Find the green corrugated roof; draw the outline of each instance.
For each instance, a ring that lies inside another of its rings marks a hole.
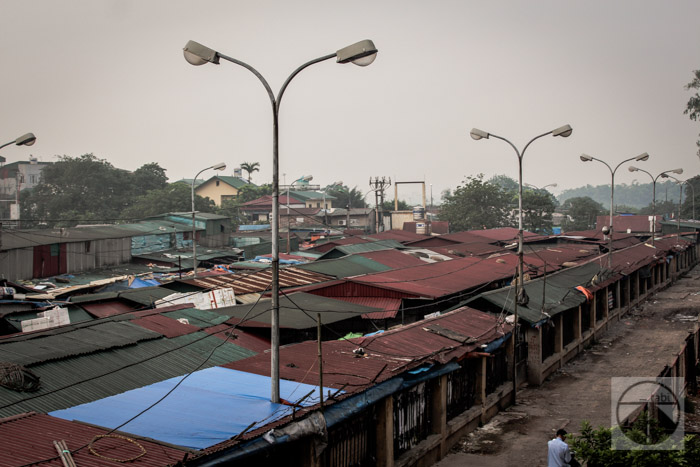
[[[300,269],[307,270],[333,276],[339,279],[347,277],[386,271],[391,268],[368,258],[361,256],[350,255],[335,259],[318,260],[311,263],[301,264],[294,266]]]
[[[69,328],[57,328],[45,331],[36,335],[26,335],[5,340],[0,343],[0,362],[10,362],[22,365],[30,365],[77,355],[91,353],[110,348],[131,345],[143,340],[156,339],[162,336],[158,333],[154,332],[129,322],[96,321]]]
[[[172,293],[172,291],[163,287],[157,286],[147,287],[131,289],[115,292],[107,292],[92,294],[87,294],[71,297],[71,303],[84,303],[108,300],[128,300],[146,306],[150,305]]]
[[[243,348],[215,337],[200,332],[171,339],[163,338],[142,342],[137,345],[31,366],[31,370],[41,378],[41,389],[33,393],[21,393],[0,387],[0,418],[28,411],[49,412],[89,402],[174,377],[186,374],[198,368],[215,348],[214,352],[201,369],[212,367],[254,356],[255,352]],[[29,398],[34,398],[8,407],[4,406]],[[164,352],[169,352],[150,360],[144,361]],[[67,388],[56,392],[51,392],[61,388]]]
[[[379,241],[375,241],[355,244],[341,245],[335,247],[322,255],[319,259],[327,259],[336,258],[347,255],[377,251],[390,249],[405,248],[401,243],[395,240],[381,240]]]
[[[200,327],[207,327],[220,324],[226,321],[229,317],[206,310],[202,310],[191,308],[187,308],[170,312],[162,313],[165,316],[175,319],[179,319],[184,318],[188,320],[189,324]]]
[[[239,189],[249,184],[248,182],[237,177],[229,176],[217,176],[213,177],[220,180],[237,189]],[[251,184],[250,184],[251,186],[256,186]]]
[[[324,193],[315,191],[296,191],[292,190],[289,192],[291,198],[295,198],[301,201],[314,200],[324,200]],[[325,200],[333,200],[337,199],[337,198],[328,194],[325,194]]]
[[[528,306],[518,306],[518,318],[533,324],[538,323],[548,317],[542,313],[543,291],[544,287],[544,297],[545,311],[550,317],[567,310],[577,307],[585,301],[585,296],[574,287],[588,285],[595,276],[600,274],[602,268],[596,263],[589,263],[581,266],[570,268],[547,276],[546,281],[541,278],[524,283],[524,288],[529,298]],[[479,309],[479,302],[484,302],[510,313],[514,313],[514,290],[511,286],[501,289],[484,293],[466,302],[470,306]]]

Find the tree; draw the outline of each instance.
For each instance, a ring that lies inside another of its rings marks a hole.
[[[241,169],[245,170],[248,174],[248,181],[250,184],[251,180],[251,176],[253,172],[259,171],[260,162],[255,162],[249,163],[244,161],[241,165]]]
[[[595,201],[589,197],[576,197],[568,199],[563,203],[561,208],[568,216],[572,220],[567,220],[563,226],[565,231],[582,230],[586,230],[594,228],[597,216],[604,213],[604,209],[601,203]]]
[[[647,206],[639,210],[639,215],[646,215],[651,216],[654,212],[658,216],[662,216],[665,218],[669,218],[674,217],[678,211],[678,204],[671,201],[663,201],[657,200],[655,208],[651,203]]]
[[[383,212],[390,212],[395,210],[395,204],[393,200],[385,200],[381,206]],[[409,211],[413,209],[406,201],[398,199],[398,211]]]
[[[344,185],[332,185],[325,188],[327,194],[337,198],[337,207],[344,207],[350,205],[351,208],[362,208],[366,207],[363,193],[355,187],[351,189]]]
[[[160,189],[150,190],[149,192],[134,199],[132,204],[121,212],[120,218],[124,220],[136,220],[169,212],[191,212],[191,185],[180,183],[174,183]],[[214,212],[215,208],[215,203],[211,199],[195,195],[195,210],[201,212]]]
[[[697,91],[688,101],[684,114],[688,115],[691,120],[696,121],[700,118],[700,95]],[[691,89],[700,90],[700,70],[694,70],[694,79],[684,87],[687,90],[693,90]],[[700,138],[696,143],[699,149],[697,154],[700,158]]]
[[[524,229],[533,232],[544,232],[551,231],[552,225],[552,214],[556,208],[556,199],[552,194],[545,190],[539,189],[528,189],[523,192],[523,217]]]
[[[503,174],[499,175],[495,175],[488,180],[488,181],[501,187],[503,191],[514,193],[516,197],[519,190],[519,185],[518,181],[506,175]]]
[[[462,185],[458,186],[453,192],[444,198],[440,218],[449,222],[451,231],[458,231],[502,227],[508,224],[508,211],[510,196],[497,184],[483,180],[483,173],[475,177],[471,176],[466,177]]]
[[[682,219],[692,219],[698,215],[698,211],[700,208],[700,187],[700,176],[696,176],[687,180],[687,183],[684,183],[684,194],[682,208]],[[693,209],[694,204],[696,212]],[[692,198],[695,194],[695,199]]]
[[[167,180],[164,170],[157,164],[151,162],[132,172],[116,168],[110,163],[91,154],[86,154],[78,157],[61,156],[56,163],[47,166],[43,169],[41,181],[33,190],[21,192],[21,202],[23,225],[28,228],[41,224],[59,227],[67,227],[89,222],[112,222],[120,219],[123,211],[131,206],[135,199],[154,189],[163,189]]]

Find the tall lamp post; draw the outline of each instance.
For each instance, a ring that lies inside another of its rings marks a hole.
[[[194,278],[198,277],[197,276],[197,265],[196,246],[196,242],[195,205],[195,184],[198,176],[203,172],[210,169],[219,170],[223,170],[227,167],[225,163],[222,162],[206,168],[199,171],[195,177],[192,182],[191,191],[192,224],[192,232],[193,254],[193,268]]]
[[[245,68],[254,74],[262,84],[267,92],[272,107],[273,121],[273,175],[272,188],[273,192],[272,229],[272,286],[271,347],[271,402],[280,403],[279,380],[279,204],[279,147],[278,142],[279,132],[278,127],[280,102],[286,89],[293,78],[306,68],[314,64],[328,60],[335,57],[338,63],[353,63],[359,66],[366,66],[371,64],[374,60],[378,51],[371,40],[363,40],[330,54],[308,61],[292,72],[283,84],[276,97],[267,81],[258,71],[248,64],[223,54],[193,41],[189,41],[184,48],[184,57],[190,64],[198,66],[207,63],[219,64],[220,58]]]
[[[653,189],[652,212],[652,246],[656,245],[655,244],[656,226],[656,210],[655,193],[656,183],[659,177],[664,177],[664,173],[665,174],[671,173],[682,174],[684,169],[680,168],[666,171],[662,172],[655,177],[649,172],[645,170],[632,166],[627,168],[631,172],[635,172],[637,171],[645,173],[651,177],[652,181]]]
[[[677,178],[667,174],[663,174],[661,178],[670,178],[674,180],[678,185],[680,190],[679,197],[679,210],[677,220],[677,240],[680,245],[681,220],[682,202],[683,190],[682,186],[684,182]]]
[[[528,147],[536,140],[547,135],[566,137],[572,135],[572,127],[568,124],[534,137],[527,143],[521,151],[512,143],[506,138],[474,128],[471,130],[470,135],[474,140],[489,139],[491,137],[504,141],[514,149],[518,159],[519,184],[518,197],[518,204],[519,208],[518,217],[519,226],[518,239],[518,280],[516,288],[516,294],[514,310],[514,341],[513,364],[513,389],[512,400],[514,405],[516,403],[517,381],[517,357],[516,353],[517,349],[518,329],[518,302],[525,304],[523,285],[524,276],[523,271],[523,222],[522,201],[523,195],[522,164],[523,158]]]
[[[289,204],[290,190],[291,186],[298,182],[307,182],[313,179],[312,174],[307,176],[303,176],[299,179],[295,180],[289,185],[287,187],[287,198],[286,202],[287,212],[287,246],[286,250],[287,254],[290,254],[290,202]]]
[[[645,152],[635,157],[623,160],[613,170],[609,164],[602,160],[582,153],[579,159],[584,162],[597,161],[605,165],[609,170],[611,174],[611,191],[610,204],[609,227],[608,237],[609,241],[608,264],[608,268],[612,269],[613,238],[613,231],[614,181],[615,173],[622,164],[632,161],[645,161],[649,159],[649,155]]]
[[[13,144],[20,146],[29,146],[33,145],[36,141],[36,136],[32,133],[28,133],[21,136],[12,141],[0,145],[0,149]]]

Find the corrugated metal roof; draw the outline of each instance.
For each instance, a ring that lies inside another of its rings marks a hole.
[[[437,253],[450,255],[454,257],[475,256],[480,256],[509,251],[498,245],[496,245],[483,241],[481,242],[463,243],[441,247],[432,247],[431,249]]]
[[[58,455],[52,442],[64,440],[69,450],[83,449],[72,454],[75,464],[81,467],[114,467],[126,465],[106,458],[128,459],[140,453],[140,449],[129,441],[116,438],[103,439],[94,444],[95,451],[108,458],[96,457],[88,448],[82,448],[91,442],[95,436],[107,434],[108,430],[84,424],[60,419],[43,414],[27,413],[21,415],[0,419],[0,466],[37,465],[63,466],[61,460],[54,458]],[[127,464],[140,467],[161,467],[174,464],[183,459],[187,451],[140,438],[125,433],[115,432],[135,440],[145,449],[145,455]],[[55,459],[50,461],[40,462],[45,459]]]
[[[335,388],[343,388],[349,394],[359,392],[402,373],[427,363],[446,363],[461,357],[485,344],[500,338],[510,331],[510,325],[499,323],[495,316],[464,307],[438,317],[421,321],[373,336],[339,341],[327,341],[322,344],[324,379],[324,385]],[[309,341],[280,348],[280,378],[302,382],[318,382],[317,342]],[[269,355],[260,355],[223,366],[263,375],[270,375]],[[464,344],[429,330],[447,329],[464,336],[475,337],[476,341],[470,344]],[[352,351],[360,347],[364,349],[365,357],[356,356]]]
[[[317,313],[321,314],[322,324],[329,324],[381,310],[308,293],[296,292],[281,296],[279,300],[280,314],[280,327],[296,329],[307,329],[317,326]],[[255,305],[238,305],[233,307],[219,308],[215,312],[232,317],[227,322],[237,324],[241,327],[269,327],[271,318],[271,301],[267,299],[259,302]],[[247,321],[241,322],[244,318]]]
[[[141,342],[134,346],[110,349],[101,352],[33,365],[29,369],[41,378],[41,388],[35,393],[21,393],[0,387],[0,416],[7,416],[29,411],[46,412],[71,407],[177,376],[183,375],[198,368],[206,368],[253,356],[255,352],[238,346],[230,342],[222,344],[221,340],[202,331],[170,339],[162,338]],[[216,348],[210,359],[205,359]]]
[[[343,245],[337,246],[327,252],[319,258],[319,260],[335,258],[351,254],[352,254],[391,249],[402,248],[405,246],[395,240],[380,240],[378,241]]]
[[[385,240],[389,239],[398,241],[402,243],[413,241],[422,240],[428,238],[426,235],[421,234],[417,234],[413,232],[402,230],[389,230],[369,235],[366,237],[378,240]]]
[[[484,235],[478,235],[476,231],[462,231],[460,232],[455,232],[443,235],[438,238],[455,242],[460,243],[481,243],[485,241]],[[516,237],[517,235],[517,229],[516,231]]]
[[[147,316],[131,320],[131,323],[138,325],[158,333],[168,338],[172,338],[191,333],[196,332],[200,329],[199,327],[181,322],[176,319],[162,315],[156,314],[157,315]]]
[[[372,260],[394,269],[419,265],[424,264],[424,261],[416,257],[398,250],[390,249],[392,250],[384,250],[357,254],[359,255]]]
[[[220,275],[177,281],[205,289],[233,288],[235,295],[259,292],[271,289],[272,273],[271,269],[265,269],[253,272],[233,274],[222,274]],[[300,286],[332,280],[332,277],[319,273],[300,268],[296,266],[279,268],[279,282],[280,288]]]
[[[469,231],[471,234],[489,239],[489,240],[502,242],[507,241],[513,241],[517,239],[519,231],[517,228],[509,227],[501,227],[503,228],[498,228]],[[536,237],[539,235],[531,232],[525,231],[523,233],[523,237]],[[445,237],[449,237],[453,234],[449,234]]]
[[[626,233],[628,229],[633,233],[643,232],[648,233],[652,233],[652,223],[649,215],[630,215],[628,216],[613,216],[613,229],[615,233],[620,232]],[[596,220],[597,231],[603,226],[609,226],[610,216],[598,216]],[[660,222],[664,217],[660,215],[656,215],[656,232],[661,232]]]
[[[363,314],[362,319],[372,319],[374,320],[394,318],[400,309],[403,299],[382,297],[332,297],[339,300],[360,305],[385,310],[376,312]]]
[[[397,270],[393,270],[347,279],[351,281],[367,284],[376,287],[396,290],[431,298],[435,298],[468,290],[495,281],[508,279],[514,276],[515,272],[514,267],[502,258],[488,258],[468,257],[449,261],[432,263]]]
[[[377,272],[386,271],[392,268],[360,255],[349,255],[341,258],[324,260],[318,260],[311,263],[296,266],[296,268],[319,273],[334,277],[338,279],[353,276],[357,276]]]
[[[107,301],[109,302],[89,303],[82,303],[81,308],[94,317],[101,318],[122,314],[126,312],[134,310],[139,307],[118,301]]]
[[[159,338],[160,334],[154,332],[124,321],[120,322],[106,321],[94,321],[75,326],[58,328],[29,334],[25,333],[16,337],[0,340],[0,361],[16,363],[22,365],[31,365],[52,360],[60,359],[78,355],[91,353],[106,349],[134,344],[140,341]]]
[[[351,236],[339,239],[336,239],[322,243],[318,242],[315,246],[306,250],[307,251],[319,253],[325,253],[329,251],[337,246],[353,244],[364,243],[368,243],[374,241],[367,238],[362,237],[358,236]]]

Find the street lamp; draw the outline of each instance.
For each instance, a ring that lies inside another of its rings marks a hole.
[[[293,181],[290,185],[287,186],[287,241],[287,254],[290,254],[290,202],[289,204],[290,190],[291,186],[298,182],[307,182],[313,179],[313,175],[307,175],[309,176],[304,176],[298,179]]]
[[[195,177],[192,182],[191,191],[192,224],[192,235],[193,257],[193,268],[194,278],[198,277],[197,276],[197,268],[196,245],[196,235],[195,212],[195,196],[194,194],[195,184],[198,176],[203,172],[210,169],[219,170],[223,170],[226,168],[226,164],[222,162],[206,168],[199,171]]]
[[[19,146],[31,146],[35,143],[36,139],[35,135],[32,133],[28,133],[21,136],[10,142],[0,145],[0,149],[12,144],[15,144]]]
[[[557,183],[554,183],[546,185],[542,187],[541,188],[535,185],[527,183],[522,184],[530,188],[533,188],[537,190],[544,190],[549,187],[556,187],[558,186]]]
[[[540,138],[548,135],[566,137],[570,136],[573,130],[569,124],[563,126],[534,137],[527,143],[521,151],[512,143],[503,137],[474,128],[471,130],[470,135],[474,140],[487,139],[491,137],[504,141],[514,149],[518,158],[519,183],[518,200],[519,209],[518,216],[519,227],[518,238],[518,280],[516,288],[516,294],[514,310],[514,336],[513,369],[513,394],[512,399],[514,405],[516,403],[517,377],[517,365],[516,359],[518,328],[518,311],[517,307],[519,303],[523,305],[527,303],[523,288],[523,282],[524,278],[523,269],[523,216],[522,207],[523,192],[522,169],[522,163],[525,152],[532,142]]]
[[[645,161],[649,159],[649,155],[645,152],[635,157],[624,160],[621,162],[613,169],[605,161],[585,154],[581,154],[580,159],[584,162],[597,161],[605,165],[611,173],[611,190],[610,207],[609,228],[608,237],[609,241],[608,264],[608,268],[612,269],[613,236],[613,213],[614,191],[614,178],[616,170],[623,164],[632,161]]]
[[[272,225],[272,276],[271,355],[271,402],[280,403],[279,386],[279,205],[279,170],[278,120],[280,103],[284,93],[291,80],[304,69],[314,64],[336,57],[338,63],[353,63],[359,66],[367,66],[373,62],[378,51],[371,40],[363,40],[330,54],[312,60],[305,63],[292,72],[283,84],[276,98],[268,83],[262,75],[251,66],[243,62],[225,55],[193,41],[189,41],[184,48],[184,57],[191,64],[197,66],[207,63],[219,64],[220,58],[245,68],[254,74],[259,80],[267,91],[272,106],[273,122],[273,167],[272,194],[273,198]]]
[[[655,177],[650,173],[646,170],[640,169],[634,166],[631,166],[627,168],[630,172],[634,172],[638,171],[643,172],[650,176],[652,180],[653,189],[652,212],[652,246],[656,245],[655,244],[656,224],[656,212],[655,191],[656,183],[659,177],[663,177],[669,173],[683,174],[683,169],[681,168],[675,169],[662,172]]]
[[[677,178],[667,174],[661,176],[664,178],[670,178],[676,181],[678,185],[680,190],[679,203],[679,210],[677,220],[677,240],[680,245],[681,218],[683,190],[682,186],[684,182]],[[694,192],[693,195],[694,197]]]

